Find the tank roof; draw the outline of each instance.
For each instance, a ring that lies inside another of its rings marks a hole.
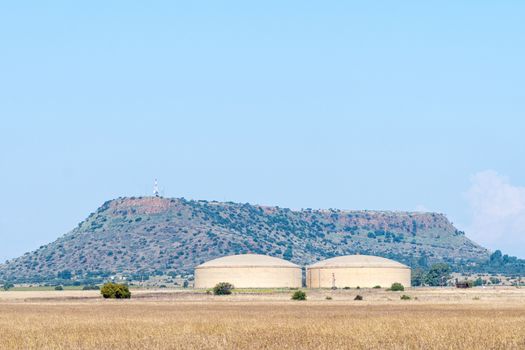
[[[376,256],[364,255],[348,255],[346,256],[342,256],[331,258],[312,264],[307,268],[319,268],[340,267],[367,268],[371,267],[382,268],[410,268],[403,264],[393,260],[381,257]]]
[[[243,254],[239,255],[235,255],[227,256],[211,260],[202,264],[195,268],[227,267],[272,267],[295,268],[299,268],[299,266],[290,262],[289,261],[274,257],[258,254]]]

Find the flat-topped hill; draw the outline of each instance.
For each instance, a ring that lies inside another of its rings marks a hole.
[[[0,278],[27,278],[56,276],[61,271],[68,270],[76,274],[95,274],[100,272],[121,273],[143,273],[164,272],[191,273],[196,265],[221,256],[243,253],[255,253],[284,258],[300,265],[306,265],[325,258],[356,253],[382,256],[395,259],[412,266],[433,261],[444,261],[454,263],[488,260],[489,254],[487,250],[468,239],[463,232],[457,230],[444,215],[435,213],[377,211],[314,210],[310,209],[296,211],[284,208],[245,204],[148,197],[130,197],[108,201],[70,232],[51,243],[0,266]]]

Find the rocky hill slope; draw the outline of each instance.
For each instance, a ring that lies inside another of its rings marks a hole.
[[[0,265],[0,278],[13,278],[42,279],[54,277],[62,271],[68,270],[77,275],[95,275],[99,273],[156,273],[175,272],[185,274],[192,273],[194,266],[207,260],[226,255],[251,252],[281,257],[302,265],[333,256],[358,253],[378,255],[393,258],[414,266],[436,261],[446,261],[452,263],[487,260],[489,252],[465,237],[464,233],[459,231],[442,214],[375,211],[307,210],[295,211],[288,209],[255,205],[148,197],[132,198],[115,199],[107,202],[69,233],[35,251]]]

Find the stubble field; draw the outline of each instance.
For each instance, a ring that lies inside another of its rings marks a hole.
[[[372,290],[350,291],[307,291],[310,300],[303,302],[289,301],[289,292],[267,293],[246,293],[225,297],[217,297],[187,292],[153,291],[136,291],[133,299],[125,301],[101,300],[95,292],[68,291],[65,295],[58,292],[20,292],[0,293],[0,349],[349,349],[525,349],[525,290],[519,289],[472,290],[468,291],[427,289],[407,291],[413,300],[402,301],[399,293]],[[357,293],[364,296],[364,301],[353,301]]]

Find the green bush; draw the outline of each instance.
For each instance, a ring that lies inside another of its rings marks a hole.
[[[227,282],[219,282],[213,289],[213,294],[216,295],[229,295],[232,293],[232,289],[234,289],[234,286],[231,284]]]
[[[294,292],[291,298],[293,300],[300,300],[298,301],[306,300],[306,293],[303,291],[299,290],[295,292]]]
[[[377,285],[372,288],[376,289],[380,289],[382,287],[379,285]]]
[[[497,285],[501,283],[501,280],[498,278],[494,277],[490,277],[490,281],[493,285]]]
[[[57,286],[55,286],[54,290],[57,291],[62,291],[64,290],[63,286],[59,285]]]
[[[100,288],[98,286],[94,285],[86,285],[84,286],[83,286],[82,290],[99,290]]]
[[[474,281],[470,280],[466,280],[465,282],[464,280],[464,283],[467,288],[471,288],[475,286],[475,285]]]
[[[330,296],[326,296],[325,299],[328,300],[332,300],[332,297]]]
[[[13,284],[9,282],[5,282],[3,286],[3,288],[6,292],[7,291],[12,288],[14,288],[14,284]]]
[[[357,296],[353,299],[359,301],[363,300],[363,297],[360,295],[355,295]]]
[[[102,286],[101,290],[100,290],[102,295],[104,298],[117,299],[128,299],[131,297],[131,293],[127,285],[114,283],[107,283]]]
[[[407,295],[403,294],[400,298],[402,300],[411,300],[411,297]]]
[[[404,291],[404,286],[400,283],[396,282],[392,284],[389,290],[392,291]]]

